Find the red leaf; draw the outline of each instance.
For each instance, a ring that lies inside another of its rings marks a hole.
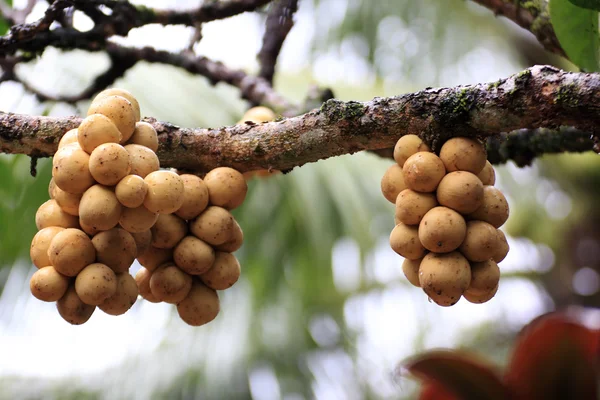
[[[418,400],[460,400],[455,396],[447,391],[444,387],[439,384],[430,382],[428,383],[424,383]]]
[[[406,368],[415,376],[437,386],[441,386],[461,400],[505,400],[509,397],[507,390],[496,371],[491,366],[479,361],[472,356],[457,352],[443,351],[432,351],[416,357],[406,363]],[[433,399],[438,397],[428,397]]]
[[[600,337],[599,332],[590,330],[574,321],[565,315],[556,313],[540,317],[523,330],[514,349],[512,358],[506,372],[505,381],[512,391],[525,399],[532,399],[557,400],[561,399],[598,400],[598,393]]]

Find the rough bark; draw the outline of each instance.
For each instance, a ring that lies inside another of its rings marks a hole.
[[[546,66],[537,66],[496,82],[451,88],[427,89],[422,91],[389,98],[376,98],[368,102],[329,100],[318,109],[300,116],[262,124],[244,124],[213,129],[188,129],[146,118],[158,130],[160,143],[159,156],[162,166],[197,171],[205,171],[218,166],[230,166],[242,171],[264,168],[283,170],[335,156],[366,150],[376,150],[392,147],[400,136],[411,133],[419,134],[436,150],[448,137],[465,136],[484,138],[519,129],[556,128],[567,125],[581,132],[577,142],[572,143],[555,134],[546,137],[547,143],[540,141],[532,156],[557,149],[582,151],[581,136],[597,135],[600,128],[600,74],[570,73]],[[0,114],[0,151],[7,153],[21,153],[40,157],[53,155],[62,134],[78,125],[81,119],[75,117],[65,118],[35,117],[12,114]],[[583,149],[592,144],[584,141]]]

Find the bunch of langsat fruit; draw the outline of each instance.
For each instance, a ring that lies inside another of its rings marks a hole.
[[[229,211],[242,204],[246,196],[247,186],[242,174],[234,169],[222,167],[211,171],[203,178],[189,174],[179,175],[171,170],[161,170],[157,155],[158,137],[152,125],[140,121],[139,104],[129,92],[119,89],[107,89],[96,96],[79,128],[69,131],[62,137],[53,160],[52,180],[49,185],[50,199],[40,206],[36,214],[37,233],[33,239],[30,250],[31,259],[38,269],[29,281],[32,295],[43,301],[55,302],[60,316],[71,324],[79,325],[87,322],[97,307],[109,315],[121,315],[129,310],[140,294],[148,301],[176,304],[179,317],[188,324],[198,326],[214,320],[220,309],[217,291],[233,286],[240,276],[240,264],[231,253],[241,247],[243,236],[241,229]],[[134,277],[128,272],[136,257],[143,266]]]
[[[403,271],[410,283],[423,289],[430,299],[441,306],[453,306],[464,296],[471,303],[483,303],[493,298],[498,289],[500,274],[498,265],[507,255],[509,248],[505,235],[499,228],[509,217],[509,206],[502,192],[494,187],[495,177],[493,166],[489,163],[484,146],[478,140],[462,137],[452,138],[445,142],[437,156],[417,135],[409,134],[399,139],[394,149],[395,164],[388,168],[381,181],[381,188],[385,198],[396,205],[395,218],[396,225],[390,236],[390,245],[395,252],[404,257]]]

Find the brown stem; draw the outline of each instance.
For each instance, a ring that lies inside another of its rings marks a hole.
[[[491,10],[497,15],[501,15],[511,20],[530,32],[535,35],[538,40],[546,50],[567,58],[566,54],[562,48],[556,36],[550,20],[548,0],[529,1],[527,0],[472,0],[475,2]]]
[[[298,0],[277,0],[272,4],[267,17],[265,30],[262,47],[257,57],[260,64],[260,71],[258,75],[272,84],[278,57],[283,44],[294,23],[293,17],[298,8]]]
[[[494,83],[424,90],[419,92],[388,98],[376,98],[368,102],[345,102],[330,99],[319,109],[300,116],[262,124],[245,124],[214,129],[189,129],[149,119],[159,133],[161,166],[204,172],[217,166],[230,166],[242,171],[264,168],[284,170],[334,156],[366,150],[376,150],[392,147],[400,136],[410,133],[420,134],[436,151],[447,138],[455,136],[488,137],[519,129],[556,128],[570,126],[589,135],[598,135],[600,128],[600,74],[570,73],[546,66],[537,66]],[[68,130],[77,127],[81,120],[75,117],[63,118],[39,117],[11,114],[0,114],[0,151],[7,153],[22,153],[40,157],[53,155],[60,137]],[[536,155],[559,149],[569,150],[573,136],[558,137],[552,136],[548,143],[536,143]],[[581,150],[581,137],[577,137],[576,150]]]

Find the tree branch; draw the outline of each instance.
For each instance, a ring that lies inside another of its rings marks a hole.
[[[501,15],[511,20],[534,35],[546,50],[567,58],[566,54],[562,48],[557,38],[550,20],[548,0],[529,1],[525,0],[472,0],[475,2],[491,10],[497,15]]]
[[[272,5],[267,17],[265,30],[262,47],[257,57],[260,64],[260,71],[258,75],[272,84],[277,60],[283,44],[294,23],[293,17],[298,8],[298,0],[277,0]]]
[[[584,137],[600,134],[600,74],[570,73],[545,66],[537,66],[494,83],[425,90],[389,98],[377,98],[365,103],[329,100],[319,109],[300,116],[262,124],[245,124],[214,129],[188,129],[146,118],[158,130],[160,143],[159,156],[162,166],[203,172],[218,166],[230,166],[242,171],[271,168],[285,170],[334,156],[366,150],[376,150],[392,147],[400,136],[411,133],[418,134],[436,150],[447,139],[455,136],[488,137],[519,129],[558,128],[568,125],[586,134],[563,130],[559,136],[542,131],[527,131],[516,135],[527,136],[530,132],[546,141],[536,143],[528,157],[559,150],[580,151],[592,146]],[[81,118],[63,118],[35,117],[11,114],[0,114],[0,151],[8,153],[22,153],[40,157],[53,155],[62,134],[80,124]],[[504,147],[497,145],[500,161],[523,156],[516,149],[523,149],[521,136],[518,141],[510,139]],[[526,146],[531,148],[532,140]]]

